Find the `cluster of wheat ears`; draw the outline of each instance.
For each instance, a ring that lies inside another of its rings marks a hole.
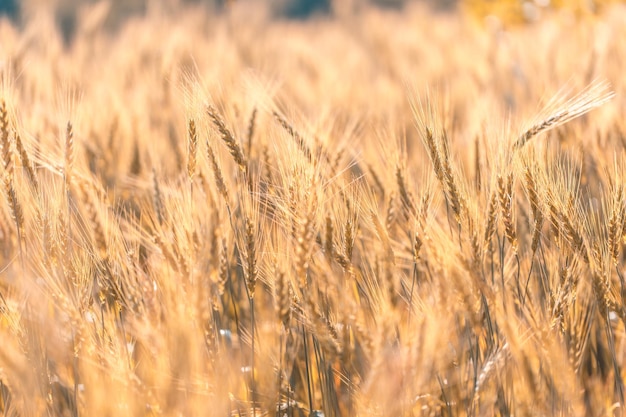
[[[416,4],[401,12],[372,9],[296,22],[273,20],[243,1],[215,15],[197,7],[164,12],[155,7],[110,31],[105,2],[81,9],[73,40],[65,44],[50,13],[34,13],[20,24],[0,19],[0,181],[0,411],[6,416],[359,416],[622,415],[625,400],[626,334],[625,242],[626,238],[625,11],[618,6],[600,17],[558,12],[529,26],[505,27],[493,19],[477,22],[456,11],[436,12]]]

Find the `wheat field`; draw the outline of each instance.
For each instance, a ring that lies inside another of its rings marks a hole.
[[[112,2],[81,3],[70,38],[59,27],[54,8],[33,7],[18,21],[0,18],[0,411],[5,416],[615,416],[624,414],[626,365],[626,111],[626,7],[617,3],[586,10],[577,2],[500,2],[503,14],[488,2],[468,1],[443,9],[419,2],[387,7],[335,0],[331,11],[302,20],[287,20],[259,2],[238,0],[221,7],[155,2],[142,14],[119,20]]]

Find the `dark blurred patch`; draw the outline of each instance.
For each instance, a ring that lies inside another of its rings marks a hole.
[[[376,6],[387,9],[400,9],[408,2],[404,0],[370,0],[370,3]]]
[[[65,45],[69,45],[74,36],[76,28],[76,13],[69,13],[57,13],[57,19],[62,36]]]
[[[453,9],[457,4],[459,0],[369,0],[369,3],[375,6],[385,9],[393,9],[400,10],[406,5],[410,3],[423,3],[428,5],[433,10],[447,11]]]
[[[18,14],[19,10],[18,5],[18,1],[16,0],[0,0],[0,15],[5,15],[11,18],[16,18]]]
[[[299,19],[303,19],[317,13],[329,13],[331,8],[330,0],[292,0],[287,4],[284,12],[287,17]]]

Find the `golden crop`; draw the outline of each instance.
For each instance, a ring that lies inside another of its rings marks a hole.
[[[234,1],[223,9],[151,4],[142,15],[111,23],[115,10],[104,2],[80,6],[71,36],[63,38],[50,9],[30,9],[21,23],[0,19],[0,409],[5,416],[607,416],[623,414],[626,364],[625,302],[626,222],[626,75],[626,7],[609,3],[593,15],[545,7],[539,20],[520,18],[517,26],[495,12],[484,13],[468,2],[458,9],[436,10],[409,1],[401,10],[335,2],[331,14],[294,22],[276,17],[256,2]]]

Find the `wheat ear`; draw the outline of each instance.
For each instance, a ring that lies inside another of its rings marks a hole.
[[[457,221],[460,225],[461,217],[461,212],[464,206],[464,200],[458,187],[457,186],[450,160],[448,149],[448,140],[447,135],[444,131],[443,139],[442,140],[443,144],[442,157],[441,156],[445,189],[447,190],[448,198]]]
[[[36,175],[34,169],[33,165],[23,144],[20,135],[14,131],[15,143],[22,162],[22,166],[26,169],[27,174],[30,181],[35,190],[39,191],[39,183]]]
[[[241,148],[231,132],[226,126],[223,120],[215,108],[210,105],[207,108],[207,112],[209,116],[218,130],[224,143],[225,143],[231,154],[234,160],[238,165],[242,171],[247,172],[247,163]]]
[[[17,197],[14,185],[12,176],[8,175],[5,175],[4,182],[4,188],[8,203],[10,208],[11,216],[15,223],[19,234],[23,231],[24,225],[24,218],[23,209]]]
[[[503,221],[505,228],[505,237],[508,239],[515,254],[517,254],[518,245],[516,229],[513,220],[512,205],[513,197],[512,192],[513,176],[509,173],[505,180],[502,176],[498,176],[498,190],[499,200]]]
[[[402,203],[405,209],[412,215],[417,218],[417,211],[415,205],[411,196],[407,189],[405,180],[401,166],[396,166],[396,180]]]
[[[541,234],[541,230],[543,225],[544,217],[540,202],[537,185],[534,176],[529,167],[524,167],[524,178],[534,222],[531,243],[531,249],[534,254],[538,247]]]
[[[195,121],[192,118],[188,123],[188,159],[187,170],[190,180],[193,180],[196,171],[197,159],[197,152],[198,138]]]
[[[288,123],[286,119],[279,114],[278,112],[274,111],[273,114],[277,121],[294,140],[298,146],[309,162],[313,161],[312,160],[312,153],[305,141],[293,127],[292,125]]]
[[[604,104],[609,101],[614,97],[614,93],[611,91],[609,83],[605,81],[594,81],[580,92],[571,98],[567,99],[565,95],[558,95],[550,101],[540,117],[540,121],[534,124],[528,129],[520,135],[514,145],[514,149],[518,149],[522,147],[535,136],[559,126],[572,120]]]
[[[8,114],[5,101],[3,99],[0,103],[0,145],[2,152],[2,156],[5,170],[10,174],[12,170],[12,159],[10,142],[9,137],[9,123]]]
[[[165,211],[162,194],[155,169],[153,168],[152,172],[153,186],[153,203],[159,224],[162,225],[164,224],[165,217]]]
[[[256,122],[257,110],[256,106],[253,110],[249,121],[247,135],[247,155],[250,156],[251,154],[252,144],[255,131]]]
[[[227,204],[228,206],[229,200],[228,189],[227,189],[221,169],[218,163],[214,152],[207,139],[206,144],[207,154],[214,176],[215,181],[217,188],[219,192],[222,196]]]
[[[498,210],[497,212],[498,205],[498,201],[496,192],[492,192],[489,202],[487,210],[487,223],[485,227],[484,236],[484,244],[486,245],[489,243],[495,232],[498,215]]]
[[[612,208],[608,226],[608,242],[609,250],[614,266],[618,266],[618,260],[620,248],[620,235],[625,220],[624,217],[626,213],[626,207],[624,204],[624,187],[620,184],[613,193],[613,206]]]
[[[68,121],[66,128],[65,145],[65,169],[64,174],[66,185],[69,191],[69,184],[71,184],[72,171],[74,159],[74,136],[72,123]]]

